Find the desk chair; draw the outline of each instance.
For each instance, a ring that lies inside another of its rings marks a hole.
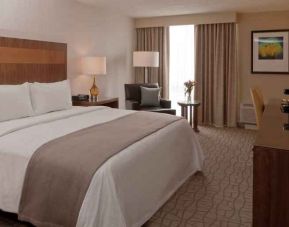
[[[257,127],[259,130],[262,117],[264,110],[264,102],[262,93],[260,89],[256,87],[250,89],[251,96],[252,98],[255,111]]]

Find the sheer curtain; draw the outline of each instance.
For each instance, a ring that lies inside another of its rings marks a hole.
[[[172,102],[172,107],[177,110],[177,115],[180,115],[180,107],[178,107],[177,102],[185,99],[184,90],[184,82],[188,80],[194,80],[195,76],[194,77],[195,67],[195,52],[194,47],[195,49],[194,32],[194,25],[186,25],[182,26],[170,26],[169,30],[170,36],[170,52],[169,83],[169,95]]]

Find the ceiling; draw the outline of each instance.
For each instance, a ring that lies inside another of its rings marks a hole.
[[[289,0],[77,0],[77,1],[93,5],[97,7],[104,8],[108,8],[119,11],[123,13],[132,17],[148,17],[159,16],[176,15],[197,13],[220,12],[226,12],[230,11],[239,12],[255,12],[268,11],[289,10]]]

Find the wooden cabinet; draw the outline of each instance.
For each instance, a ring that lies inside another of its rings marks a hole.
[[[289,226],[289,131],[284,131],[283,126],[286,122],[288,118],[285,114],[281,113],[280,108],[281,101],[273,100],[266,106],[263,116],[260,129],[253,149],[254,153],[253,182],[253,227],[285,227]]]
[[[107,106],[113,108],[118,108],[119,106],[119,102],[118,98],[111,98],[103,97],[99,97],[98,99],[94,101],[90,100],[84,101],[73,100],[73,106],[86,106],[84,107],[91,106]]]

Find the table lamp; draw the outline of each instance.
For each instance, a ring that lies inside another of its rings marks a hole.
[[[90,94],[92,99],[96,99],[99,94],[100,94],[99,89],[96,85],[96,75],[106,75],[106,57],[84,57],[82,60],[82,73],[87,75],[91,75],[94,76],[93,84],[90,90]]]
[[[135,51],[133,54],[133,66],[136,67],[144,67],[145,69],[145,83],[148,83],[148,75],[147,68],[150,67],[159,67],[159,52],[153,51]]]

